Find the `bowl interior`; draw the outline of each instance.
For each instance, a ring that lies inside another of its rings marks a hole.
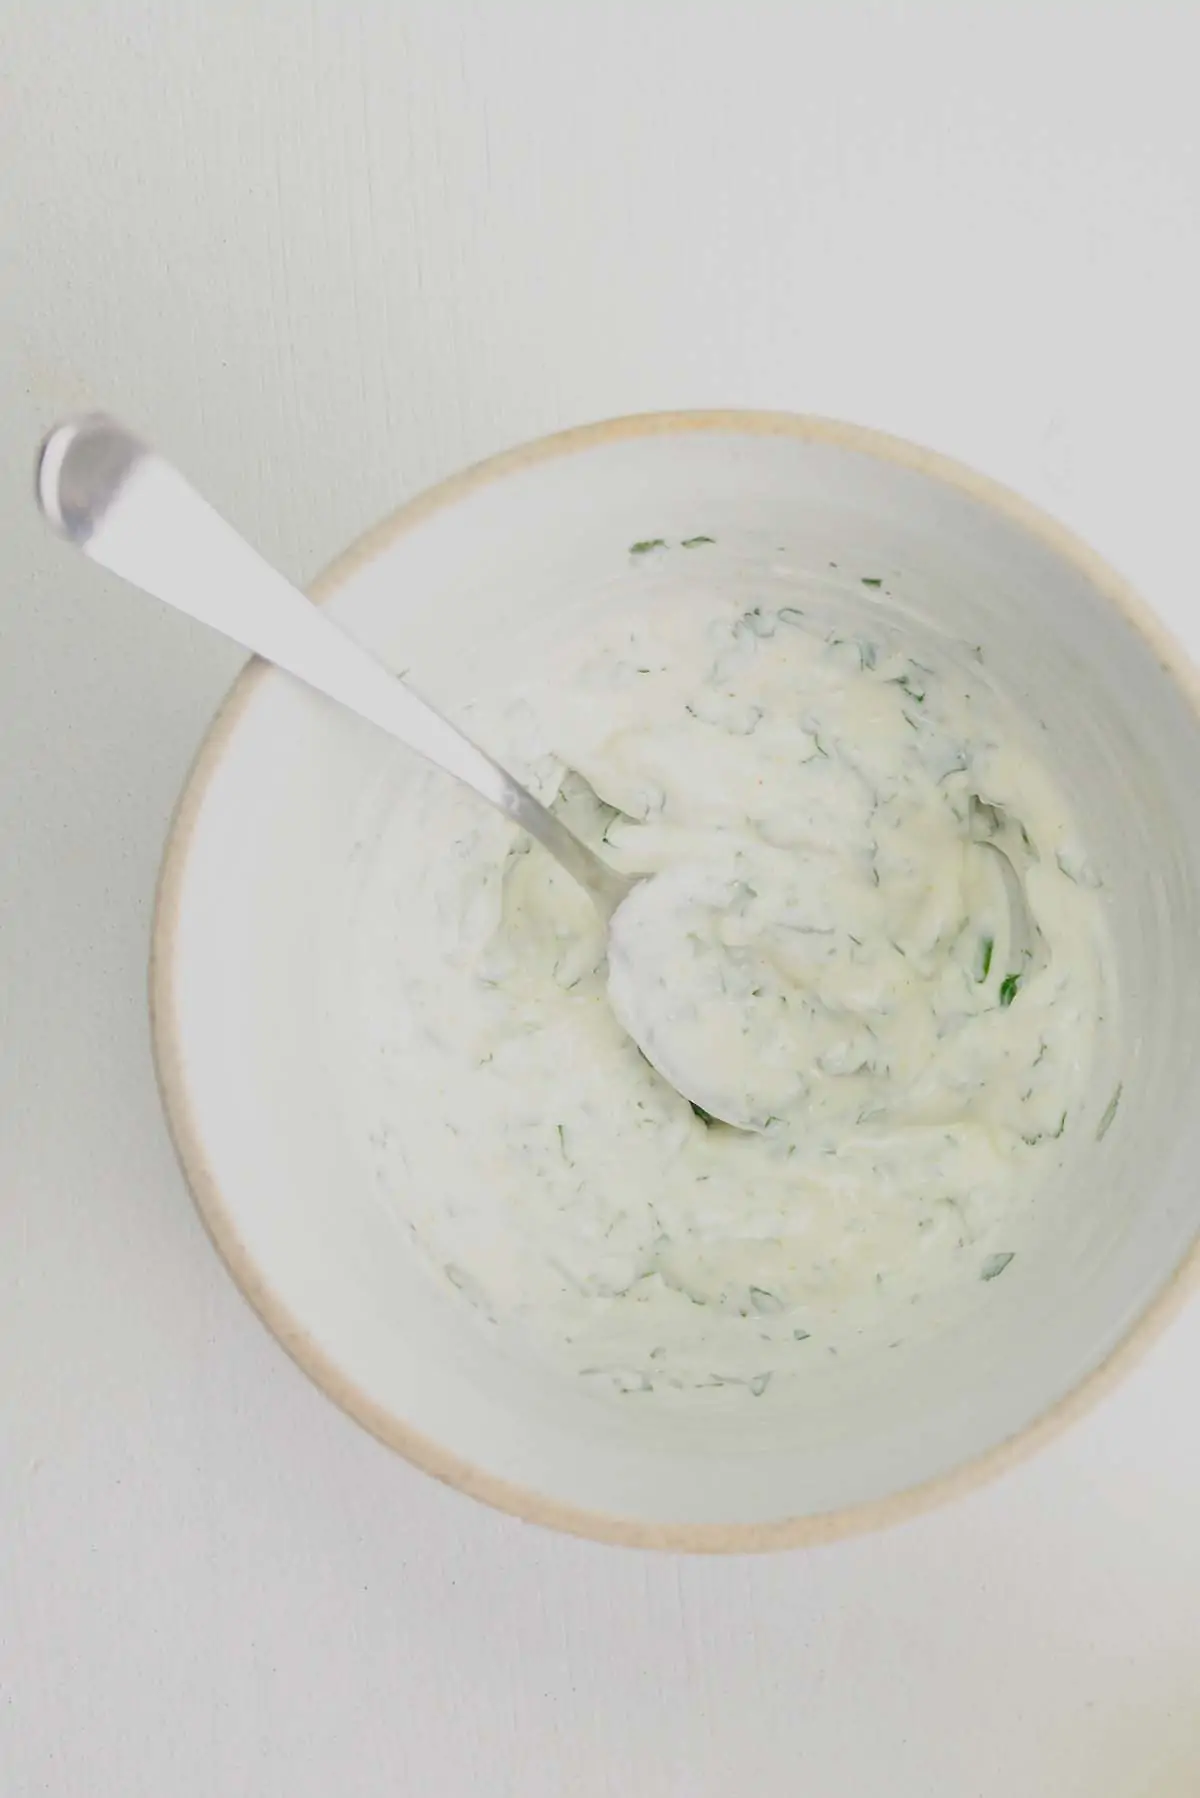
[[[203,753],[169,851],[156,943],[156,1041],[167,1107],[186,1168],[219,1247],[272,1326],[339,1401],[419,1460],[506,1505],[606,1533],[616,1519],[668,1541],[714,1525],[748,1547],[761,1527],[879,1501],[936,1478],[1018,1434],[1104,1361],[1184,1260],[1200,1219],[1192,1171],[1199,1145],[1195,945],[1200,939],[1200,735],[1191,701],[1103,567],[1019,504],[923,453],[857,432],[800,420],[735,416],[632,421],[593,429],[507,456],[419,502],[345,559],[325,585],[332,614],[435,700],[452,706],[519,666],[523,632],[550,615],[563,630],[657,573],[628,547],[647,538],[717,540],[686,572],[697,584],[802,580],[836,562],[850,599],[864,576],[884,577],[891,600],[980,651],[992,678],[1020,705],[1069,797],[1104,885],[1119,965],[1119,1010],[1096,1086],[1096,1123],[1119,1082],[1121,1101],[1100,1141],[1090,1138],[1053,1197],[1038,1255],[1021,1256],[940,1339],[822,1378],[789,1404],[710,1415],[590,1396],[485,1333],[429,1279],[400,1219],[380,1202],[341,1095],[340,1064],[356,1022],[339,985],[355,866],[369,848],[373,804],[402,777],[405,752],[285,677],[256,668],[245,678]]]

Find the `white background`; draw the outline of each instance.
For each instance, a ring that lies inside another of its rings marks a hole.
[[[0,7],[0,1066],[0,1792],[7,1798],[404,1798],[717,1798],[745,1791],[859,1798],[1196,1798],[1200,1776],[1200,1304],[1187,1312],[1114,1399],[1027,1468],[955,1507],[878,1538],[754,1562],[653,1559],[540,1534],[442,1490],[368,1439],[311,1390],[241,1303],[206,1244],[170,1155],[152,1083],[143,987],[152,882],[169,811],[199,734],[237,663],[235,652],[94,571],[40,533],[27,492],[35,439],[61,411],[102,402],[150,432],[285,569],[303,578],[394,503],[468,460],[559,425],[642,408],[741,403],[829,412],[924,440],[1018,486],[1081,530],[1200,646],[1200,6],[1193,0],[867,5],[864,0],[492,0],[2,0]]]

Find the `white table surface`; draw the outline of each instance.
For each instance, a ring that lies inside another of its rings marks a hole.
[[[840,1798],[1196,1798],[1200,1785],[1200,1304],[1184,1314],[1119,1393],[1037,1460],[976,1496],[893,1532],[817,1552],[722,1562],[646,1557],[537,1533],[441,1489],[367,1438],[309,1387],[236,1296],[194,1218],[168,1146],[152,1082],[143,989],[152,884],[170,808],[199,735],[239,659],[232,650],[88,568],[39,532],[27,491],[34,440],[64,410],[102,402],[154,435],[285,569],[305,578],[361,528],[437,476],[508,443],[592,416],[678,405],[749,404],[829,412],[927,441],[1017,485],[1080,529],[1200,645],[1200,7],[1195,0],[1022,4],[623,0],[9,0],[0,9],[0,992],[0,1791],[4,1798],[394,1798],[720,1798],[743,1790]]]

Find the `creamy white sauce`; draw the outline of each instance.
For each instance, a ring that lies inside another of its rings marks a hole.
[[[367,1020],[352,1101],[382,1194],[438,1271],[476,1312],[602,1388],[644,1393],[726,1388],[757,1398],[822,1353],[870,1352],[922,1329],[946,1293],[983,1293],[1016,1255],[1034,1251],[1041,1194],[1097,1111],[1090,1081],[1098,1023],[1113,1012],[1111,957],[1100,895],[1053,777],[1032,752],[1029,733],[971,660],[865,606],[852,634],[819,614],[678,592],[599,618],[569,646],[547,647],[520,691],[486,695],[463,715],[470,731],[624,871],[649,875],[614,919],[610,972],[603,930],[587,899],[544,853],[448,780],[405,763],[359,897],[353,933]],[[618,1013],[707,1112],[746,1117],[750,1131],[707,1122],[638,1053]],[[1014,912],[1012,884],[988,835],[1010,856],[1036,930],[1032,942]]]

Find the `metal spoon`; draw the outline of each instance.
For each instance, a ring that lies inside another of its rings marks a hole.
[[[54,529],[94,561],[198,621],[207,624],[375,724],[461,781],[538,840],[587,892],[606,923],[636,882],[614,871],[508,773],[382,665],[270,565],[197,493],[177,470],[118,423],[102,415],[86,415],[60,423],[45,440],[37,462],[36,493],[43,514]]]
[[[37,502],[53,529],[96,562],[189,616],[221,632],[384,730],[469,787],[541,843],[586,891],[606,924],[639,881],[614,871],[508,773],[366,651],[253,550],[170,464],[110,417],[87,415],[65,421],[52,430],[41,448],[36,471]],[[1034,929],[1015,868],[994,837],[1002,822],[992,809],[981,806],[971,833],[999,856],[1013,916],[1013,937],[1026,959],[1033,954]],[[663,1064],[638,1016],[616,1009],[622,1026],[669,1084],[696,1105],[672,1069]],[[730,1103],[722,1120],[741,1128],[760,1128]],[[705,1093],[701,1113],[713,1113],[714,1096]]]
[[[378,726],[470,788],[541,843],[588,894],[606,925],[638,881],[612,869],[496,762],[419,697],[275,570],[200,496],[179,471],[113,419],[95,413],[63,421],[45,438],[36,467],[36,496],[51,527],[97,563],[196,620],[210,626]],[[637,1021],[614,1014],[658,1073],[693,1103],[668,1066],[660,1065],[649,1039],[641,1041]]]

